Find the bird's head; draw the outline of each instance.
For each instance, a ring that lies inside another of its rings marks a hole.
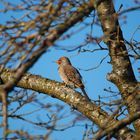
[[[60,58],[55,62],[59,65],[64,65],[71,64],[70,60],[68,60],[70,59],[66,57],[62,57]]]

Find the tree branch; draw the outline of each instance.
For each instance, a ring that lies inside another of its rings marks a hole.
[[[45,53],[48,48],[52,46],[55,41],[65,32],[77,23],[82,20],[85,16],[89,15],[92,10],[94,9],[93,5],[89,2],[87,2],[77,8],[77,11],[71,16],[70,14],[70,17],[64,21],[64,23],[59,24],[56,28],[49,31],[47,36],[44,40],[42,44],[37,50],[33,52],[29,59],[18,68],[13,78],[14,79],[12,79],[6,83],[3,87],[6,91],[10,91],[13,87],[19,81],[22,76],[22,74],[28,70],[40,57],[43,53]],[[20,44],[25,45],[22,40],[22,43],[17,43]],[[31,36],[34,37],[34,36],[35,35]],[[35,44],[36,46],[36,43]]]
[[[17,86],[22,88],[29,89],[46,94],[47,94],[52,97],[56,98],[65,102],[71,106],[73,107],[99,126],[101,128],[105,127],[104,126],[104,124],[108,124],[110,126],[115,125],[117,121],[118,120],[111,119],[109,124],[107,123],[108,121],[109,115],[97,105],[95,103],[87,101],[85,97],[84,97],[78,92],[72,89],[65,86],[65,84],[60,83],[53,80],[48,80],[50,79],[43,78],[40,76],[34,75],[27,73],[23,75],[21,79],[17,84]],[[15,72],[11,70],[7,69],[4,69],[1,75],[1,77],[4,83],[10,80],[13,76]],[[117,132],[117,135],[113,135],[117,138],[118,137],[127,137],[127,135],[132,136],[132,138],[134,134],[133,131],[127,128],[124,128]]]
[[[95,4],[99,18],[101,22],[102,28],[106,37],[104,40],[104,41],[107,45],[109,49],[109,53],[111,58],[111,62],[113,70],[112,71],[108,76],[107,78],[117,86],[120,91],[125,104],[127,107],[130,114],[131,115],[137,112],[138,111],[140,111],[140,90],[137,82],[135,78],[133,70],[131,64],[124,41],[122,33],[118,20],[118,15],[115,11],[112,0],[107,0],[101,1],[103,0],[97,0]],[[138,135],[140,134],[140,120],[139,118],[136,122],[135,120],[134,126],[136,130]]]
[[[114,125],[108,128],[103,129],[105,130],[100,130],[95,136],[93,140],[99,140],[105,136],[109,135],[109,137],[110,137],[116,133],[114,132],[116,132],[121,129],[125,127],[126,127],[126,125],[130,124],[134,121],[140,118],[140,112],[138,112],[132,115],[133,116],[128,116],[128,117],[123,119],[119,121]],[[131,135],[129,139],[130,140],[134,138],[131,138]]]

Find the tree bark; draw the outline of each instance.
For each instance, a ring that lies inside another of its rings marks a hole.
[[[95,4],[94,4],[98,14],[104,34],[105,38],[104,41],[107,45],[109,49],[109,53],[111,60],[112,67],[112,71],[109,75],[108,73],[107,79],[114,83],[118,88],[121,93],[124,103],[127,107],[130,115],[136,113],[134,112],[140,111],[140,88],[138,83],[135,77],[131,64],[126,47],[124,41],[123,36],[118,20],[118,15],[115,11],[114,6],[112,0],[97,0]],[[133,123],[137,134],[137,137],[140,133],[140,119],[139,119]],[[139,138],[140,140],[140,135]]]
[[[98,125],[99,128],[104,129],[106,123],[107,126],[110,127],[116,124],[119,121],[112,119],[114,118],[110,118],[110,115],[99,106],[92,102],[87,101],[85,97],[83,96],[78,92],[72,89],[65,86],[65,84],[57,82],[56,81],[47,79],[40,76],[29,74],[31,73],[27,73],[23,75],[21,79],[17,84],[17,86],[26,89],[30,89],[36,91],[40,93],[46,94],[50,96],[58,99],[63,101],[73,107],[80,112],[97,125]],[[129,138],[134,136],[134,131],[126,127],[122,128],[124,129],[120,129],[117,133],[118,134],[114,134],[114,137],[123,139],[127,137],[129,137]],[[2,73],[1,74],[1,78],[4,83],[11,80],[13,77],[15,73],[14,70],[4,69]]]

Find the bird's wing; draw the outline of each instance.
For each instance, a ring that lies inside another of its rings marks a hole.
[[[64,71],[70,82],[74,83],[75,86],[79,87],[83,87],[82,78],[82,77],[77,69],[70,65],[67,65],[64,69]]]

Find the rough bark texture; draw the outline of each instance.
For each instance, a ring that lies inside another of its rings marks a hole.
[[[105,1],[99,0],[101,1],[96,1],[95,6],[97,10],[98,15],[101,22],[101,25],[105,36],[105,40],[104,41],[107,45],[109,49],[109,53],[111,58],[112,69],[113,69],[111,73],[110,74],[109,73],[107,78],[117,86],[120,91],[124,102],[127,107],[130,114],[130,115],[138,111],[140,111],[140,89],[138,84],[135,78],[131,64],[126,47],[124,43],[123,35],[119,24],[118,19],[117,13],[115,13],[114,7],[112,1],[113,0],[103,0]],[[137,137],[140,133],[140,119],[136,121],[135,120],[134,126],[137,133]]]
[[[118,122],[110,117],[109,114],[108,114],[97,105],[94,103],[87,101],[79,92],[75,91],[72,89],[67,87],[63,84],[55,81],[44,78],[43,78],[40,76],[34,75],[27,73],[28,74],[24,74],[22,78],[17,84],[17,86],[23,88],[27,89],[31,89],[40,93],[41,92],[48,95],[61,100],[73,107],[84,115],[101,128],[104,129],[105,125],[108,125],[109,127],[113,126]],[[133,137],[134,133],[133,131],[125,127],[119,131],[116,135],[113,135],[117,138],[124,139],[124,138],[129,137],[129,138]],[[4,70],[1,75],[1,77],[4,83],[11,80],[15,73],[14,71],[8,69],[4,69]]]

